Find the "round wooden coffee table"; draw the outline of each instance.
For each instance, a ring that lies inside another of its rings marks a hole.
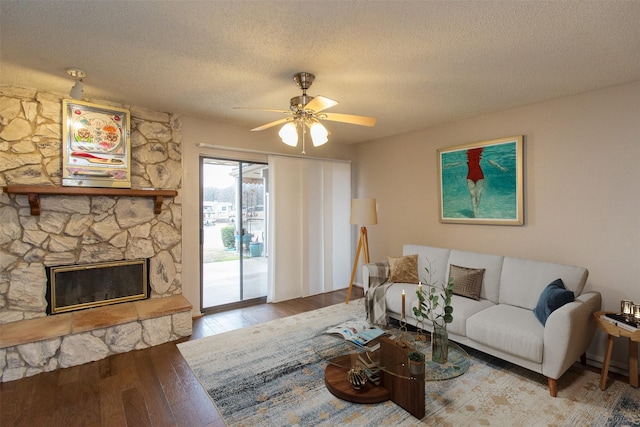
[[[325,385],[334,396],[350,402],[368,404],[380,403],[390,400],[397,404],[419,419],[425,415],[425,381],[439,381],[454,378],[466,372],[470,365],[470,357],[463,348],[450,341],[448,362],[442,364],[431,362],[431,349],[430,342],[415,340],[415,333],[409,333],[389,328],[389,334],[400,338],[395,340],[385,335],[379,338],[379,349],[367,351],[331,334],[319,334],[314,337],[312,346],[316,355],[328,363],[325,369]],[[372,366],[380,371],[380,385],[368,381],[359,389],[354,389],[348,379],[350,369],[357,365]],[[410,348],[422,352],[427,358],[423,372],[414,375],[409,371],[407,354]]]
[[[380,403],[390,399],[390,392],[385,388],[369,381],[361,388],[357,390],[352,387],[348,380],[348,371],[352,365],[351,362],[351,354],[340,356],[328,361],[329,363],[325,369],[325,384],[328,390],[334,395],[339,398],[350,402],[367,404]]]

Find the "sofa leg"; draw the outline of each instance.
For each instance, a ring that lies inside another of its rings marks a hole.
[[[548,384],[550,392],[551,397],[557,397],[557,383],[555,379],[549,378],[548,379]]]
[[[587,359],[586,352],[581,355],[580,360],[582,365],[585,366],[587,365]]]

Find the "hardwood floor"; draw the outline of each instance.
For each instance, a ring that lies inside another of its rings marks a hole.
[[[215,407],[177,349],[176,341],[146,349],[115,355],[97,362],[41,374],[20,380],[0,384],[0,426],[65,426],[225,426]],[[325,294],[273,304],[264,304],[203,316],[194,320],[192,337],[181,341],[191,340],[229,331],[339,303],[345,303],[346,290]],[[362,296],[362,289],[354,287],[351,298],[356,299]]]

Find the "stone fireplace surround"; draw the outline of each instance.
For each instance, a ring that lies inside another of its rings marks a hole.
[[[27,196],[0,193],[0,343],[0,374],[5,382],[43,372],[98,360],[113,354],[152,346],[191,335],[191,306],[182,295],[182,256],[180,187],[182,174],[180,120],[177,116],[125,106],[131,112],[132,188],[178,189],[178,196],[164,200],[160,214],[154,214],[154,200],[139,197],[87,195],[41,196],[41,215],[32,216]],[[0,86],[0,186],[17,185],[61,185],[62,96],[33,89]],[[45,310],[46,266],[120,260],[150,258],[151,299],[47,316]]]

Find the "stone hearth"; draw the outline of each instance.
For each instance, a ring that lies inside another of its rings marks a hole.
[[[192,329],[191,305],[182,295],[172,297],[124,303],[6,324],[0,330],[0,371],[3,383],[39,373],[78,365],[102,359],[110,355],[150,347],[191,335]]]

